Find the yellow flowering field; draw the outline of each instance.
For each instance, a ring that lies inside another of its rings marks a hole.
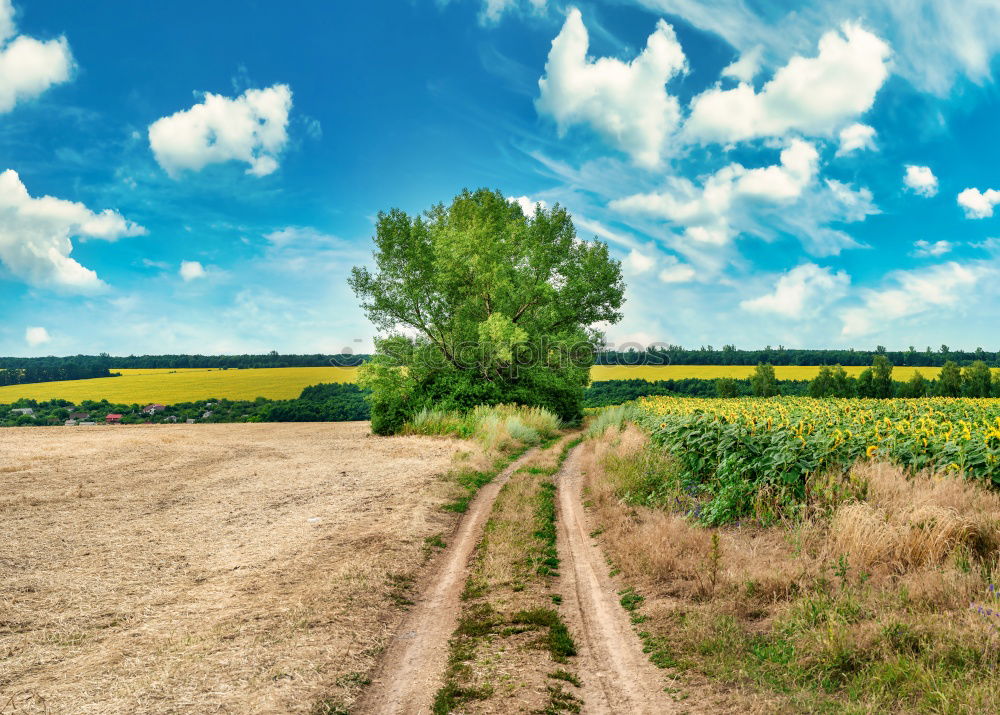
[[[229,369],[130,369],[112,370],[123,374],[118,377],[26,384],[0,387],[0,403],[10,403],[21,398],[46,400],[58,398],[75,402],[106,399],[113,403],[138,404],[154,403],[173,404],[212,398],[238,400],[250,400],[260,397],[272,399],[289,399],[298,397],[304,387],[320,383],[348,383],[354,381],[357,367],[290,367],[282,368]]]
[[[680,461],[686,479],[700,490],[713,495],[711,512],[701,516],[708,522],[721,523],[747,513],[762,488],[790,503],[805,500],[808,477],[828,471],[845,470],[861,459],[883,459],[912,470],[928,469],[962,474],[1000,485],[1000,399],[940,398],[876,400],[872,399],[751,398],[717,399],[650,397],[638,400],[636,404],[655,441],[665,445]]]

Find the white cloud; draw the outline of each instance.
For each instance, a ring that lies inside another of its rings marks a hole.
[[[681,283],[693,281],[696,276],[696,271],[692,266],[682,263],[674,256],[667,256],[666,261],[667,265],[658,273],[659,280],[665,283]]]
[[[793,319],[799,319],[815,314],[822,308],[844,296],[850,283],[850,277],[846,272],[840,271],[834,273],[829,268],[821,267],[813,263],[804,263],[790,270],[779,278],[773,292],[740,302],[741,308],[752,312],[772,314]]]
[[[907,165],[905,168],[904,185],[918,195],[926,197],[932,197],[938,193],[938,180],[929,167],[925,166]]]
[[[182,279],[186,282],[190,282],[202,278],[206,277],[207,273],[204,267],[200,262],[194,261],[182,261],[180,265],[179,274]]]
[[[246,173],[256,176],[268,175],[278,168],[278,159],[288,140],[287,128],[293,93],[287,85],[278,84],[264,89],[249,89],[235,99],[207,92],[203,102],[158,120],[150,125],[148,132],[149,141],[158,163],[175,179],[183,169],[197,171],[209,164],[236,160],[250,165]]]
[[[540,95],[536,102],[538,113],[554,117],[561,134],[575,124],[589,124],[616,147],[629,155],[636,164],[653,168],[660,164],[667,140],[679,123],[680,111],[677,99],[669,94],[664,86],[672,77],[686,70],[686,60],[672,27],[660,19],[643,52],[629,63],[610,57],[588,60],[589,37],[579,9],[573,8],[569,12],[559,35],[553,40],[544,75],[539,81]]]
[[[875,129],[871,126],[859,123],[855,123],[846,127],[840,131],[839,136],[840,143],[836,155],[840,156],[864,149],[875,150],[876,146],[874,140],[876,133]]]
[[[844,23],[839,31],[826,32],[819,41],[819,51],[816,57],[795,56],[758,92],[746,81],[733,89],[712,88],[694,98],[690,117],[685,126],[685,133],[694,140],[726,143],[762,137],[781,137],[792,131],[810,135],[829,135],[872,107],[877,93],[888,76],[889,46],[877,36],[854,23]]]
[[[536,204],[540,205],[542,209],[548,209],[548,204],[544,201],[536,201],[527,196],[522,196],[520,197],[508,197],[508,202],[513,203],[517,203],[526,217],[531,217],[535,215],[536,211]]]
[[[994,208],[1000,201],[1000,191],[991,189],[981,192],[975,188],[967,188],[957,195],[957,203],[964,208],[966,218],[973,219],[981,219],[993,216]]]
[[[32,285],[43,287],[55,287],[89,292],[104,286],[94,271],[86,268],[70,257],[73,248],[72,237],[91,238],[113,241],[119,238],[146,234],[145,229],[109,209],[95,214],[82,204],[46,196],[32,199],[16,171],[8,170],[0,174],[0,261],[12,275]]]
[[[74,64],[67,40],[63,37],[46,41],[42,41],[23,35],[18,35],[14,18],[14,11],[11,0],[0,0],[0,113],[10,112],[19,101],[34,98],[52,86],[68,81]]]
[[[878,290],[865,290],[862,306],[843,310],[841,317],[843,324],[842,335],[847,338],[867,335],[893,328],[896,321],[927,313],[940,308],[951,308],[958,305],[962,299],[972,293],[978,284],[988,276],[996,274],[996,268],[982,262],[964,265],[952,261],[927,268],[911,271],[897,271],[887,277],[894,286]]]
[[[728,244],[738,231],[733,227],[732,214],[739,209],[740,203],[756,203],[778,205],[791,202],[798,198],[816,176],[819,157],[814,145],[796,138],[781,152],[779,164],[750,170],[735,162],[710,176],[700,188],[685,178],[671,177],[668,181],[668,189],[662,192],[638,194],[611,202],[611,209],[626,213],[644,214],[666,219],[685,227],[685,236],[692,242],[719,246]]]
[[[916,257],[939,257],[948,253],[953,249],[953,244],[945,240],[939,240],[933,243],[925,240],[918,240],[914,242],[914,250],[911,254]]]
[[[734,78],[744,83],[749,83],[755,78],[761,69],[761,65],[763,52],[763,48],[758,45],[747,51],[742,53],[738,59],[721,71],[723,76]]]
[[[51,336],[45,327],[28,327],[25,332],[25,340],[28,345],[32,347],[36,347],[51,342]]]
[[[763,45],[766,65],[775,66],[800,49],[804,38],[813,38],[846,20],[864,18],[865,24],[890,41],[894,50],[893,71],[912,83],[920,90],[946,96],[957,77],[964,76],[981,84],[991,79],[991,61],[1000,47],[1000,5],[992,0],[882,0],[813,0],[807,3],[750,2],[739,0],[633,0],[655,12],[680,16],[697,27],[720,35],[739,52]]]
[[[632,249],[623,261],[623,265],[628,273],[635,275],[643,274],[651,270],[655,265],[655,259],[652,257],[636,249]]]

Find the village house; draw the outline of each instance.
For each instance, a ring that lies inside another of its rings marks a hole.
[[[34,414],[33,408],[16,408],[11,410],[11,414],[17,414],[24,415],[33,416]]]
[[[72,419],[69,419],[65,420],[65,426],[77,426],[78,422],[77,420]]]
[[[81,412],[73,412],[69,414],[69,419],[74,420],[80,421],[84,420],[88,420],[90,416],[89,413]]]
[[[112,413],[106,416],[106,424],[120,424],[122,418],[121,414]]]
[[[165,411],[166,407],[162,404],[150,404],[143,408],[142,411],[143,413],[151,415],[156,413]]]

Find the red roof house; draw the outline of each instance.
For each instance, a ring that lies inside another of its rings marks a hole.
[[[106,424],[118,424],[121,422],[122,416],[121,414],[108,414],[106,417]]]

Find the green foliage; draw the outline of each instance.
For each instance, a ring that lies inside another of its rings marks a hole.
[[[753,395],[757,397],[771,397],[779,394],[777,383],[773,366],[769,364],[759,363],[751,379],[751,384]]]
[[[927,396],[929,389],[929,383],[920,372],[916,372],[906,384],[900,392],[900,396],[911,398],[921,398]]]
[[[376,342],[376,356],[360,370],[362,385],[371,390],[373,431],[392,434],[423,408],[464,411],[481,404],[515,403],[543,407],[570,423],[582,417],[583,395],[599,339],[589,326],[600,321],[618,322],[624,287],[618,262],[610,258],[606,244],[578,240],[569,214],[559,205],[526,218],[519,206],[496,191],[461,192],[450,206],[439,205],[414,218],[397,209],[379,215],[376,230],[375,272],[361,266],[353,269],[350,283],[370,320],[390,337]],[[405,326],[414,337],[396,333]]]
[[[857,379],[856,391],[859,398],[875,398],[875,393],[874,374],[870,368],[862,371]]]
[[[0,426],[61,426],[71,414],[82,413],[88,415],[85,421],[104,422],[106,415],[113,413],[122,414],[122,424],[178,422],[194,419],[199,422],[225,423],[232,422],[308,422],[361,421],[369,418],[369,408],[365,398],[365,391],[355,385],[334,383],[305,387],[299,398],[292,400],[269,400],[261,398],[252,401],[217,399],[166,405],[164,410],[148,414],[144,413],[141,405],[114,404],[106,400],[98,401],[84,400],[77,406],[65,400],[38,401],[32,400],[21,400],[11,405],[0,405]],[[19,416],[11,411],[19,408],[32,408],[34,415]]]
[[[957,363],[951,361],[947,361],[942,368],[937,383],[936,395],[947,397],[957,397],[961,395],[962,389],[962,380],[961,371]]]
[[[848,376],[846,370],[838,363],[833,370],[831,375],[832,391],[832,396],[839,398],[849,398],[855,395],[856,389],[853,380]]]
[[[739,393],[738,385],[736,380],[732,378],[721,378],[716,380],[716,392],[718,397],[723,398],[729,398],[736,397]]]
[[[995,434],[1000,405],[984,400],[951,401],[934,398],[916,400],[815,401],[789,397],[768,404],[753,400],[706,402],[676,398],[652,398],[638,406],[651,412],[644,422],[651,429],[653,443],[671,455],[678,466],[672,471],[662,473],[633,458],[640,471],[619,470],[625,501],[656,507],[672,506],[685,511],[706,525],[721,525],[749,517],[768,523],[779,518],[798,518],[816,480],[845,479],[849,467],[857,462],[877,456],[912,471],[946,471],[1000,486],[1000,438]],[[856,491],[846,483],[841,491],[846,494]]]
[[[990,370],[983,361],[975,361],[972,365],[966,368],[963,372],[963,382],[965,395],[971,397],[990,397],[992,392],[992,378]]]
[[[833,397],[835,388],[833,372],[829,366],[822,366],[817,375],[810,383],[809,388],[809,395],[814,398]]]
[[[887,399],[893,397],[893,389],[892,374],[893,366],[884,355],[880,354],[874,357],[871,370],[872,378],[872,397],[883,399]]]

